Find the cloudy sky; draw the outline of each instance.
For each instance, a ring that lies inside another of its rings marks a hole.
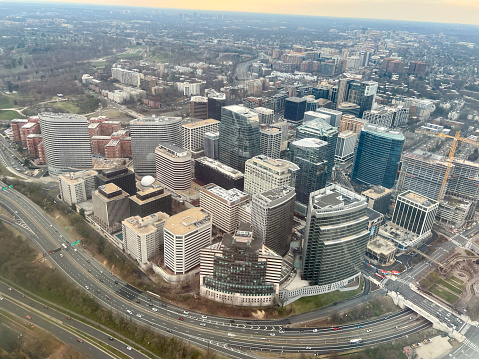
[[[174,0],[65,0],[49,0],[49,2],[61,2],[84,3],[109,5],[137,6],[207,10],[258,12],[342,17],[390,19],[420,21],[474,24],[479,25],[479,0]],[[39,0],[18,0],[26,3]]]

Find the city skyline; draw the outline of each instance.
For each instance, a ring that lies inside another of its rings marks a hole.
[[[302,15],[328,17],[410,21],[479,25],[479,21],[474,10],[479,10],[479,2],[472,0],[420,0],[416,1],[408,0],[404,1],[392,0],[339,0],[334,3],[324,0],[316,0],[282,1],[279,7],[277,1],[269,0],[263,0],[259,2],[251,0],[224,2],[216,0],[210,0],[199,3],[191,0],[182,0],[175,2],[175,7],[171,9],[171,3],[164,0],[139,0],[135,2],[135,7],[151,7],[175,10],[219,11],[236,12],[266,13],[277,14]],[[20,3],[60,3],[123,6],[132,7],[130,0],[51,0],[47,2],[42,0],[19,0]],[[0,2],[10,2],[4,0],[0,0]]]

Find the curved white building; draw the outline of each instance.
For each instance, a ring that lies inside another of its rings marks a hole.
[[[40,125],[48,168],[50,175],[57,175],[77,169],[87,169],[92,168],[92,153],[87,119],[85,116],[72,114],[42,113],[39,115],[40,121]]]
[[[191,153],[187,150],[169,143],[160,143],[155,150],[156,162],[156,179],[165,187],[174,191],[184,191],[190,189],[192,176],[192,166]]]

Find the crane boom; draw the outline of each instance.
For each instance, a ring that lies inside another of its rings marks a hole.
[[[441,186],[441,188],[437,200],[440,201],[442,197],[452,166],[452,163],[454,159],[454,156],[457,146],[459,140],[463,140],[460,136],[460,131],[456,131],[456,133],[454,137],[447,135],[441,134],[443,133],[438,134],[439,137],[446,137],[453,138],[453,142],[450,149],[447,167]]]

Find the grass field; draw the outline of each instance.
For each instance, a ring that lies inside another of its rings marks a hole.
[[[439,284],[444,287],[450,290],[459,295],[462,293],[462,289],[456,287],[454,283],[455,282],[449,282],[442,280],[438,282],[440,283]]]
[[[451,282],[451,284],[452,284],[463,289],[465,288],[464,283],[462,280],[454,276],[452,276],[450,277],[446,280]]]
[[[448,291],[439,287],[437,283],[430,288],[431,292],[446,301],[452,304],[459,299],[459,297]]]
[[[64,101],[53,103],[51,107],[52,107],[63,110],[70,113],[79,113],[79,108],[73,101],[67,100],[68,101]]]
[[[327,306],[339,301],[350,298],[362,292],[364,283],[362,282],[360,286],[357,290],[348,291],[344,292],[336,291],[328,293],[315,296],[304,297],[284,307],[284,312],[288,315],[292,315],[299,314],[317,309],[323,307]]]
[[[96,67],[100,67],[105,66],[109,64],[107,61],[98,61],[90,63],[92,64],[92,66]]]
[[[17,112],[12,110],[0,110],[0,121],[11,121],[12,119],[21,118],[25,118]]]

